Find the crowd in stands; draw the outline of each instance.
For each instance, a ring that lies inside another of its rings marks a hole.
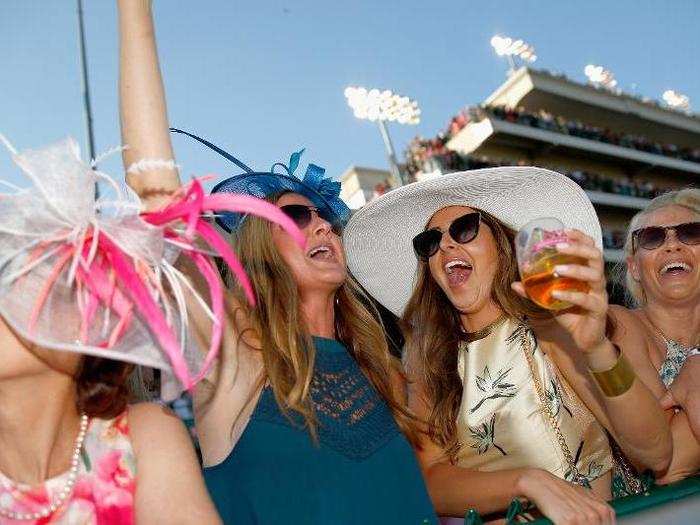
[[[522,108],[509,108],[502,106],[478,106],[465,108],[452,118],[445,132],[439,135],[431,146],[442,146],[470,122],[478,122],[486,118],[492,118],[586,139],[610,144],[677,159],[700,163],[700,148],[680,147],[674,144],[656,142],[643,136],[618,132],[605,128],[595,126],[561,116],[557,116],[543,109],[536,112],[529,112]]]
[[[528,165],[529,161],[499,161],[483,156],[464,155],[446,148],[448,133],[443,133],[432,139],[413,138],[406,152],[406,169],[413,179],[418,172],[431,173],[438,171],[443,173],[508,165]],[[553,165],[551,168],[566,175],[586,190],[651,199],[670,189],[657,186],[647,180],[634,180],[628,177],[617,178],[582,170],[565,170]],[[607,229],[603,233],[603,244],[606,249],[623,249],[625,236],[624,230]],[[379,196],[386,191],[386,188],[375,188],[375,196]]]
[[[655,142],[643,136],[616,132],[609,129],[590,125],[577,120],[569,120],[561,116],[555,116],[544,110],[533,113],[520,109],[515,109],[497,106],[481,108],[484,114],[510,122],[515,122],[537,128],[610,144],[688,161],[700,163],[700,148],[682,148],[674,144]]]
[[[634,180],[628,177],[618,179],[582,170],[564,171],[564,173],[586,190],[603,192],[648,199],[652,199],[667,190],[666,189],[657,187],[648,180]]]
[[[484,156],[476,156],[464,155],[446,148],[444,135],[435,138],[426,140],[418,137],[413,139],[406,152],[406,168],[413,178],[419,172],[430,173],[438,171],[443,173],[507,165],[528,165],[529,161],[497,161]],[[616,178],[582,170],[564,170],[556,166],[550,166],[554,170],[565,174],[586,190],[597,191],[641,198],[650,199],[668,190],[667,188],[658,187],[648,180],[625,178]]]
[[[669,111],[674,111],[689,114],[693,114],[682,108],[674,108],[667,105],[656,99],[636,93],[624,92],[619,87],[611,88],[606,87],[600,84],[586,83],[582,83],[575,79],[569,77],[562,72],[539,68],[540,69],[528,68],[532,71],[542,74],[568,82],[593,88],[599,91],[604,91],[608,93],[612,93],[618,96],[633,99],[643,104],[663,109]]]

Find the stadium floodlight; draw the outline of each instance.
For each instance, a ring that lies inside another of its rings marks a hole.
[[[584,69],[584,72],[590,83],[596,86],[603,87],[612,91],[617,86],[617,82],[612,72],[606,69],[602,66],[591,64],[587,64]]]
[[[663,99],[670,108],[686,112],[690,111],[690,101],[688,96],[673,90],[666,90],[662,95]]]
[[[511,73],[516,69],[515,56],[525,63],[531,63],[536,61],[537,57],[533,46],[520,39],[515,39],[498,35],[494,35],[491,39],[490,43],[498,56],[504,56],[508,59],[510,67],[509,73]]]
[[[412,101],[408,98],[395,94],[389,90],[381,91],[377,89],[368,90],[362,87],[347,87],[344,93],[348,103],[357,118],[373,121],[386,121],[414,125],[419,123],[420,110],[416,101]]]
[[[395,185],[400,186],[405,182],[397,163],[394,149],[385,122],[396,122],[400,124],[417,125],[420,121],[421,112],[416,101],[396,94],[389,90],[367,89],[363,87],[350,87],[345,88],[344,94],[348,104],[356,118],[377,122],[385,145],[390,166]]]

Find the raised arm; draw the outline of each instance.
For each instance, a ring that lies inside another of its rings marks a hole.
[[[155,209],[165,202],[169,194],[180,186],[178,171],[169,162],[175,163],[170,137],[164,89],[158,59],[150,0],[118,0],[120,49],[120,73],[119,80],[122,141],[127,147],[123,154],[127,182],[143,200],[146,211]]]
[[[637,465],[662,473],[669,467],[672,451],[672,441],[669,426],[656,398],[640,376],[650,375],[630,353],[636,350],[636,346],[627,341],[618,343],[621,355],[605,333],[609,311],[602,251],[596,247],[593,239],[579,231],[567,231],[568,243],[556,248],[563,253],[579,257],[587,263],[556,266],[555,271],[560,275],[588,283],[589,292],[579,292],[559,290],[552,293],[556,297],[571,303],[576,307],[556,313],[555,319],[559,329],[549,330],[540,326],[536,331],[541,342],[547,341],[553,359],[570,384],[597,418],[614,436],[627,456]],[[522,283],[514,283],[514,290],[525,296]],[[602,383],[613,384],[613,388],[604,393]]]
[[[180,186],[177,170],[164,165],[173,158],[163,84],[160,74],[150,0],[118,0],[120,20],[120,108],[123,143],[128,146],[123,155],[125,168],[142,163],[146,169],[127,172],[127,182],[141,197],[147,210],[153,210],[166,201],[169,195]],[[207,378],[196,386],[194,398],[196,423],[205,464],[210,465],[223,460],[231,450],[236,440],[236,431],[240,434],[262,387],[263,369],[260,353],[244,343],[239,336],[241,323],[245,322],[245,315],[230,293],[226,297],[225,328],[219,358]],[[211,321],[190,294],[186,294],[190,325],[199,347],[205,349],[209,348],[211,340]],[[187,257],[181,257],[177,267],[190,278],[193,287],[206,297],[208,287],[201,274]],[[151,165],[143,160],[156,160]]]

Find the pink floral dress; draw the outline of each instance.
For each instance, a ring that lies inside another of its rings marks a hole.
[[[92,419],[89,424],[81,453],[82,460],[73,492],[67,501],[52,514],[38,520],[13,520],[0,516],[0,525],[42,525],[46,524],[67,525],[130,525],[134,524],[135,458],[130,439],[127,416],[125,412],[113,420]],[[39,511],[47,507],[65,485],[68,473],[66,472],[37,486],[17,485],[14,489],[6,476],[0,473],[0,506],[15,512],[30,513]]]

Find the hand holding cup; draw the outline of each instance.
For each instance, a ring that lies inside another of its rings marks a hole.
[[[541,306],[555,311],[554,318],[572,337],[579,348],[584,351],[591,350],[605,340],[605,330],[608,301],[602,252],[596,246],[592,238],[577,230],[564,229],[562,223],[532,224],[543,220],[539,219],[525,225],[516,238],[516,248],[522,281],[513,283],[513,289],[522,296],[529,298]],[[532,236],[538,227],[541,231]],[[523,230],[529,233],[521,236]]]

